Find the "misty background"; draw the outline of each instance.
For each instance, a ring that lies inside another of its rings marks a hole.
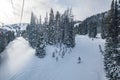
[[[31,12],[32,12],[36,13],[37,17],[40,17],[41,14],[42,18],[44,18],[46,14],[44,13],[49,12],[50,12],[50,8],[53,8],[55,12],[56,11],[59,10],[61,13],[68,8],[71,8],[72,6],[73,12],[75,19],[79,20],[83,20],[88,17],[95,14],[103,12],[109,10],[110,7],[109,7],[112,0],[25,0],[24,5],[24,9],[22,21],[24,23],[29,23],[30,17]],[[22,4],[23,0],[0,0],[0,23],[8,24],[19,23],[20,23],[20,17],[22,8]]]

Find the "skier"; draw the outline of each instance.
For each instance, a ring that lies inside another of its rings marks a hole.
[[[58,61],[58,57],[56,57],[56,61]]]
[[[54,59],[55,55],[55,52],[53,52],[52,56]]]
[[[81,59],[82,58],[78,57],[78,64],[81,63]]]

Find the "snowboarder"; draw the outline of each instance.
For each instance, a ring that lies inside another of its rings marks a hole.
[[[78,57],[78,64],[81,63],[81,59],[82,58]]]

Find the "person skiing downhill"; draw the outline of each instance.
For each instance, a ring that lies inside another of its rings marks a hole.
[[[78,64],[81,63],[81,59],[82,58],[78,57]]]

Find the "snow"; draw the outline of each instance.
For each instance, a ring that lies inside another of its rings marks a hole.
[[[3,75],[5,75],[5,78],[6,78],[6,75],[7,77],[7,79],[5,79],[5,80],[9,80],[8,78],[11,77],[13,75],[14,75],[21,70],[24,66],[25,64],[26,66],[27,61],[29,61],[33,56],[35,52],[35,50],[34,50],[30,47],[29,46],[28,42],[24,39],[22,37],[16,38],[16,40],[15,40],[8,45],[6,49],[2,54],[2,59],[7,59],[3,62],[6,62],[3,64],[1,64],[5,66],[1,66],[0,71],[0,80],[3,80],[4,80],[4,79],[3,79]],[[4,72],[6,73],[3,73]]]
[[[21,37],[17,38],[12,42],[10,43],[6,49],[2,54],[4,54],[3,57],[7,55],[7,59],[4,64],[4,66],[2,66],[0,70],[1,70],[5,71],[4,76],[2,71],[0,71],[0,80],[106,80],[104,70],[103,61],[103,57],[99,49],[99,45],[103,46],[101,47],[103,48],[105,41],[101,39],[93,39],[95,40],[90,39],[86,36],[81,36],[77,35],[76,38],[76,44],[75,48],[72,49],[70,53],[68,52],[67,51],[63,59],[59,55],[55,55],[58,57],[58,61],[56,61],[56,58],[52,58],[52,54],[57,48],[57,50],[59,49],[54,46],[47,46],[46,50],[47,54],[45,58],[41,59],[36,57],[34,54],[35,53],[34,49],[31,48],[26,40]],[[79,65],[78,62],[78,57],[81,57],[81,62]]]
[[[98,33],[96,36],[96,38],[101,38],[101,33]]]
[[[82,23],[77,23],[74,25],[74,29],[76,26],[80,26],[78,25]]]
[[[5,25],[2,27],[1,28],[1,29],[9,31],[11,31],[15,32],[15,36],[16,35],[18,30],[20,29],[20,31],[22,31],[26,30],[28,24],[26,23],[22,23],[20,24],[15,24],[9,25]]]

